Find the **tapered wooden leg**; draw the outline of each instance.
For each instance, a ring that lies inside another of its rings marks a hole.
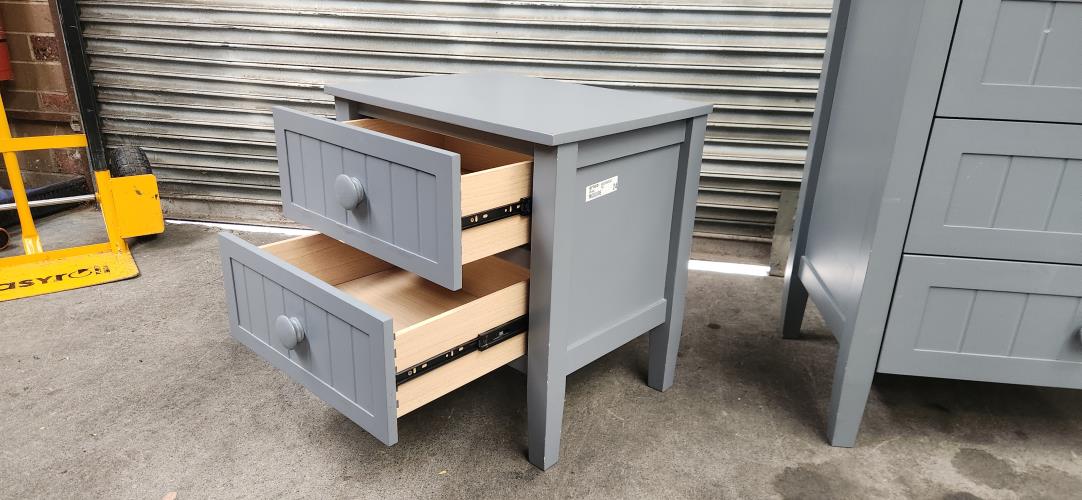
[[[781,313],[781,328],[783,338],[792,339],[801,338],[800,330],[805,312],[808,299],[808,292],[798,277],[791,273],[786,275],[782,298]]]
[[[566,376],[568,372],[566,356],[568,332],[573,326],[570,316],[571,277],[570,262],[573,254],[571,227],[574,207],[577,144],[538,149],[534,153],[534,173],[532,194],[529,317],[527,364],[528,451],[530,463],[543,470],[552,467],[558,460],[559,454]]]
[[[845,331],[837,332],[839,343],[837,359],[834,372],[831,400],[828,418],[827,438],[833,446],[846,447],[854,446],[876,370],[885,320],[885,311],[876,311],[864,310],[857,314],[850,325],[846,325]]]
[[[688,120],[686,128],[687,137],[681,147],[671,228],[665,296],[667,302],[666,321],[649,332],[649,361],[648,386],[660,391],[667,390],[673,383],[684,314],[689,259],[705,129],[706,116]]]
[[[869,395],[874,375],[874,366],[853,366],[847,349],[840,348],[834,375],[828,422],[827,436],[831,446],[846,447],[855,446],[857,436]]]

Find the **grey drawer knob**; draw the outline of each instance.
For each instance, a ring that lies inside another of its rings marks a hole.
[[[274,329],[274,333],[280,343],[285,347],[290,350],[294,349],[299,343],[305,339],[305,333],[300,321],[296,318],[280,315],[275,319]]]
[[[344,174],[340,174],[335,178],[334,185],[334,190],[336,199],[340,206],[348,210],[355,208],[365,199],[365,191],[359,179]]]

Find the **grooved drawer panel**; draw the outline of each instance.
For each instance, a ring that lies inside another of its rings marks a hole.
[[[436,227],[438,212],[435,205],[437,180],[435,175],[345,148],[291,131],[285,132],[290,173],[290,194],[292,202],[338,223],[351,227],[404,250],[433,261],[439,259]],[[344,208],[335,201],[334,180],[343,173],[357,179],[364,185],[369,202],[352,209]]]
[[[906,245],[906,252],[946,255],[1082,264],[1082,126],[1007,122],[966,121],[940,119],[936,121],[922,173]]]
[[[394,444],[397,440],[394,375],[394,343],[391,318],[354,300],[343,292],[274,257],[231,235],[223,233],[220,238],[227,302],[230,309],[231,335],[275,367],[281,370],[386,444]],[[284,346],[274,331],[279,318],[294,318],[304,327],[304,340],[291,349]]]
[[[905,255],[899,276],[878,368],[882,372],[1066,387],[1082,387],[1082,267],[1045,264]]]
[[[388,445],[396,443],[398,418],[524,355],[526,334],[520,330],[502,341],[465,353],[458,347],[476,341],[481,334],[510,325],[527,314],[528,270],[492,255],[466,265],[463,290],[450,291],[325,235],[317,234],[275,242],[258,248],[230,234],[220,234],[226,296],[230,311],[231,336]],[[399,382],[396,375],[413,370],[415,377]],[[427,366],[434,359],[448,362]]]
[[[369,360],[372,355],[369,335],[314,304],[285,289],[275,281],[242,264],[234,263],[232,270],[238,307],[238,326],[325,383],[347,399],[364,408],[371,408],[373,401],[372,381],[354,370],[354,359]],[[289,351],[270,333],[273,322],[281,315],[301,318],[309,341]]]
[[[954,117],[1009,119],[1040,121],[1082,123],[1082,2],[1039,0],[964,0],[944,81],[938,115]]]
[[[282,108],[275,108],[274,113],[283,201],[283,213],[288,217],[426,278],[454,289],[461,286],[461,252],[460,156],[455,153],[361,128]],[[361,186],[362,196],[351,203],[345,203],[338,198],[335,185],[346,176]]]

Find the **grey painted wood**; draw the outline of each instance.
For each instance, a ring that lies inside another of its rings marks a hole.
[[[452,290],[461,289],[461,243],[460,158],[458,154],[357,127],[282,108],[274,108],[274,120],[277,137],[284,214],[292,219]],[[336,202],[332,185],[337,177],[344,174],[354,179],[364,188],[365,197],[358,206],[347,209]]]
[[[1082,126],[1031,123],[939,119],[935,123],[921,178],[906,245],[906,252],[943,255],[1082,264]]]
[[[684,134],[686,138],[681,144],[678,154],[678,168],[675,181],[676,191],[672,201],[668,258],[665,282],[665,293],[666,309],[663,322],[649,333],[649,363],[648,382],[651,387],[660,391],[666,390],[673,384],[684,315],[685,298],[694,214],[697,197],[703,144],[705,136],[706,120],[704,116],[686,121]]]
[[[387,445],[396,444],[397,434],[393,331],[390,317],[283,261],[260,250],[233,235],[222,233],[219,241],[232,336],[275,367],[282,371]],[[271,332],[275,321],[283,316],[300,324],[305,338],[290,350]]]
[[[531,462],[545,470],[558,460],[565,376],[646,332],[651,332],[649,385],[663,391],[672,384],[682,322],[692,217],[706,116],[679,122],[680,137],[672,138],[672,123],[611,137],[612,141],[537,148],[535,155],[531,248],[530,330],[527,369]],[[617,191],[591,200],[587,195],[589,185],[615,178]]]
[[[844,41],[835,41],[831,48],[843,47],[837,63],[829,115],[817,123],[810,164],[818,167],[809,174],[814,182],[804,189],[783,303],[783,333],[788,337],[797,335],[807,293],[820,309],[839,343],[828,421],[828,440],[835,446],[853,446],[874,375],[913,200],[959,5],[957,1],[852,0],[844,20]]]
[[[346,121],[361,118],[358,107],[358,103],[340,98],[335,98],[335,117],[337,121]]]
[[[350,82],[326,86],[325,91],[337,97],[391,109],[422,117],[542,145],[559,145],[709,114],[713,106],[660,96],[638,94],[502,73],[477,73],[367,82]]]
[[[530,462],[542,470],[550,468],[558,461],[566,377],[563,361],[568,332],[572,329],[569,298],[574,280],[568,270],[575,255],[571,232],[560,228],[573,226],[577,199],[575,186],[577,143],[555,147],[538,147],[534,155],[534,169],[532,185],[531,244],[530,259],[529,330],[527,356],[528,453]]]
[[[529,316],[528,353],[526,357],[529,459],[538,468],[547,469],[558,461],[566,375],[646,332],[651,334],[649,385],[663,390],[672,383],[680,337],[693,209],[709,106],[635,94],[504,75],[453,75],[396,81],[391,89],[384,83],[349,85],[350,92],[337,92],[337,120],[378,117],[533,155]],[[290,155],[282,169],[300,180],[289,186],[291,196],[317,208],[316,191],[307,191],[301,165],[318,162],[339,175],[348,174],[363,183],[366,203],[390,207],[408,219],[428,210],[443,210],[439,198],[431,207],[418,203],[397,206],[415,194],[394,189],[395,171],[383,164],[415,165],[366,146],[341,143],[356,135],[345,125],[305,118],[304,125],[322,128],[295,137],[282,133],[279,148],[303,151],[303,135],[343,148],[341,167],[333,155],[298,156],[306,164],[293,166]],[[371,217],[365,231],[384,231],[398,225],[386,212]],[[600,197],[589,198],[589,186],[612,180],[617,189]],[[427,231],[422,226],[416,240],[407,235],[400,244],[425,248]],[[361,224],[347,212],[345,226]],[[326,208],[328,185],[321,176]],[[440,95],[426,95],[418,89],[427,89]],[[358,192],[343,197],[352,203]],[[380,161],[378,169],[366,168]]]
[[[579,168],[613,160],[623,157],[646,152],[650,150],[685,142],[687,138],[686,131],[686,125],[683,120],[652,127],[638,129],[609,136],[579,142],[578,158]]]
[[[830,122],[839,68],[842,58],[847,24],[849,19],[851,0],[835,0],[833,7],[813,119],[813,126],[809,139],[809,146],[805,161],[788,256],[785,266],[781,308],[781,330],[783,338],[799,338],[808,298],[808,293],[799,276],[808,238],[808,227],[811,211],[815,198],[826,135]]]
[[[892,373],[1082,389],[1082,267],[1047,264],[907,255],[903,260],[878,370]]]
[[[951,117],[1082,123],[1082,65],[1078,62],[1082,54],[1082,3],[1074,0],[965,0],[958,21],[958,26],[943,87],[939,115]]]
[[[680,190],[681,210],[674,210],[679,169],[685,168],[680,145],[672,145],[586,166],[580,154],[575,174],[572,224],[563,229],[571,235],[574,258],[562,272],[572,275],[573,287],[560,299],[570,302],[569,310],[574,326],[567,335],[564,350],[575,366],[590,362],[659,325],[665,320],[666,283],[671,243],[676,244],[680,239],[673,240],[671,225],[674,212],[683,215],[684,190]],[[613,178],[618,178],[618,191],[586,202],[587,186]],[[617,328],[621,323],[633,324],[640,317],[649,321],[634,328]],[[629,151],[640,149],[633,143],[617,144]],[[679,336],[679,324],[674,329]]]
[[[851,278],[864,278],[857,309],[851,312],[850,341],[840,347],[833,380],[830,410],[828,414],[828,436],[832,445],[853,447],[870,389],[889,311],[893,287],[901,258],[906,226],[910,216],[921,163],[924,156],[938,91],[959,6],[958,1],[926,0],[918,17],[877,18],[876,23],[903,23],[917,25],[917,30],[904,29],[905,36],[884,40],[881,33],[865,32],[865,37],[878,43],[913,45],[903,90],[894,88],[901,93],[902,107],[894,110],[898,115],[896,135],[890,148],[878,150],[877,160],[887,159],[882,188],[868,187],[883,194],[870,208],[877,211],[874,234],[862,243],[861,253],[868,255],[865,271]],[[866,146],[855,141],[847,144],[855,152]],[[865,119],[892,120],[894,117],[865,115]],[[862,191],[858,187],[849,193]]]

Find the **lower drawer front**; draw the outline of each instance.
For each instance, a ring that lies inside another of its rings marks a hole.
[[[1082,389],[1082,266],[906,255],[901,267],[879,362],[879,372]]]
[[[389,446],[397,441],[397,418],[525,354],[525,333],[520,332],[482,350],[471,349],[481,334],[498,329],[526,314],[528,270],[493,256],[463,266],[463,289],[453,292],[321,234],[255,247],[232,235],[222,234],[220,238],[227,300],[230,310],[231,335]],[[417,368],[417,374],[396,383],[396,376]]]

